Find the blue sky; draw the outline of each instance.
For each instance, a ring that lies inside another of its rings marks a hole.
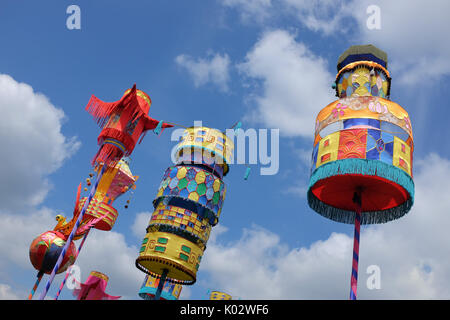
[[[279,170],[275,176],[261,176],[257,165],[253,166],[249,180],[243,181],[245,166],[233,165],[225,178],[227,196],[219,225],[214,229],[194,286],[183,288],[182,298],[205,299],[207,289],[222,290],[242,299],[347,299],[350,281],[352,226],[329,221],[309,209],[306,198],[314,120],[318,112],[335,98],[332,88],[338,56],[351,45],[372,43],[388,53],[392,82],[391,99],[409,111],[414,131],[415,145],[414,156],[417,199],[411,214],[387,225],[364,227],[361,242],[360,296],[365,299],[392,298],[449,298],[450,291],[441,285],[443,280],[450,280],[450,266],[442,254],[450,242],[445,234],[450,204],[442,195],[449,191],[450,151],[445,147],[450,131],[446,123],[450,113],[446,96],[450,70],[450,45],[444,41],[449,25],[444,13],[450,9],[446,1],[437,1],[435,6],[423,7],[419,1],[380,1],[381,30],[369,30],[366,25],[368,1],[233,0],[189,1],[81,1],[3,1],[0,5],[0,108],[4,116],[0,123],[0,145],[5,162],[1,171],[0,238],[0,298],[26,298],[36,274],[28,259],[28,247],[35,236],[54,227],[56,214],[72,215],[77,185],[91,172],[90,161],[98,148],[96,140],[100,130],[84,108],[92,93],[104,101],[115,101],[134,83],[152,98],[150,115],[154,118],[190,126],[196,119],[211,127],[224,129],[241,119],[244,128],[280,129]],[[132,154],[131,171],[140,177],[129,209],[122,208],[128,195],[115,201],[120,214],[112,232],[93,231],[77,262],[81,268],[83,281],[91,270],[98,270],[110,275],[109,294],[135,299],[144,275],[133,266],[152,208],[152,202],[165,169],[171,165],[170,152],[174,144],[167,129],[159,138],[150,132]],[[367,290],[365,269],[370,265],[379,265],[382,272],[382,290]],[[77,4],[81,10],[81,30],[69,30],[66,26],[67,6]],[[53,297],[63,277],[57,276],[49,295]],[[61,298],[72,299],[70,291],[65,289]]]

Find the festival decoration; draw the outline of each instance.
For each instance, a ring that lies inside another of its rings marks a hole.
[[[44,273],[50,273],[63,248],[66,243],[64,237],[61,233],[53,231],[47,231],[40,235],[32,241],[29,252],[30,260],[35,269]],[[77,253],[77,250],[73,242],[71,242],[68,251],[56,273],[64,272],[74,261],[74,257]]]
[[[96,271],[92,271],[84,283],[78,283],[79,288],[75,288],[72,292],[73,296],[75,296],[77,300],[116,300],[120,298],[120,296],[112,296],[106,293],[106,288],[109,278],[104,274],[100,272]]]
[[[31,300],[44,274],[50,274],[56,263],[66,243],[66,239],[64,235],[56,231],[47,231],[40,235],[32,241],[29,251],[30,260],[34,268],[38,270],[37,279],[28,298]],[[62,260],[59,266],[56,270],[57,275],[67,270],[67,268],[73,264],[77,255],[77,249],[73,241],[71,241],[67,251]]]
[[[159,134],[162,129],[173,126],[153,119],[148,116],[151,101],[147,94],[140,90],[136,90],[136,84],[131,89],[127,90],[124,95],[119,101],[108,103],[102,101],[94,96],[92,96],[86,108],[87,111],[93,115],[97,122],[102,128],[102,130],[98,138],[99,149],[92,161],[93,165],[99,168],[96,179],[93,185],[89,177],[86,184],[92,184],[90,194],[83,203],[76,219],[69,235],[67,241],[71,242],[79,230],[79,228],[90,205],[89,215],[95,216],[96,212],[98,217],[88,223],[84,237],[88,234],[88,230],[95,225],[97,228],[107,230],[111,228],[117,216],[115,212],[106,206],[108,201],[118,196],[122,191],[116,194],[102,194],[103,198],[100,205],[96,201],[91,205],[91,201],[96,196],[98,186],[105,172],[114,169],[119,160],[124,156],[130,155],[142,134],[151,129],[156,129]],[[39,298],[41,301],[45,298],[50,286],[68,248],[67,243],[62,250],[44,289]],[[78,210],[78,195],[75,210]],[[100,213],[103,208],[103,214]]]
[[[96,192],[87,209],[84,217],[80,225],[75,234],[74,239],[77,239],[83,236],[82,241],[78,249],[78,255],[81,250],[90,229],[93,228],[105,231],[111,230],[118,216],[118,212],[112,205],[113,201],[129,190],[136,188],[135,183],[139,176],[133,176],[129,168],[130,158],[124,157],[113,167],[106,170],[99,182]],[[61,225],[61,221],[65,221],[64,217],[59,216],[58,220],[58,224],[55,229],[66,233],[66,237],[72,231],[70,226],[73,226],[76,217],[74,214],[74,218],[68,223],[69,227],[64,224]],[[61,284],[55,299],[57,300],[69,275],[67,272],[65,278]],[[87,198],[82,198],[80,202],[77,195],[78,212],[82,209]],[[97,166],[96,171],[100,171],[103,164]]]
[[[143,299],[148,300],[153,300],[155,297],[161,279],[154,277],[150,275],[146,275],[144,282],[139,292],[139,296]],[[160,300],[178,300],[181,292],[182,286],[178,284],[168,282],[164,282],[162,290],[160,296]]]
[[[172,125],[153,119],[148,115],[151,103],[150,97],[143,91],[136,89],[136,84],[130,89],[126,90],[124,94],[120,100],[113,102],[104,102],[93,95],[85,108],[94,118],[102,129],[98,139],[99,149],[92,161],[93,165],[102,162],[108,165],[119,160],[123,157],[131,154],[143,133],[154,128],[157,135],[164,128],[172,127]]]
[[[233,142],[221,131],[204,127],[192,127],[185,130],[175,150],[176,165],[168,168],[163,177],[153,204],[155,210],[147,228],[147,233],[141,245],[139,256],[136,260],[136,267],[147,274],[161,279],[154,299],[158,299],[165,281],[178,284],[189,285],[195,283],[197,273],[209,236],[212,227],[218,223],[226,192],[225,184],[222,179],[228,172],[234,146]]]
[[[413,139],[411,123],[407,112],[399,105],[389,100],[391,79],[387,66],[387,54],[371,45],[366,46],[352,46],[341,55],[338,62],[336,81],[333,86],[339,99],[331,103],[319,112],[316,123],[310,182],[307,194],[309,206],[319,214],[334,221],[346,223],[354,223],[355,227],[352,276],[350,298],[356,300],[358,267],[360,224],[385,223],[403,216],[411,209],[414,199],[414,185],[412,177]]]

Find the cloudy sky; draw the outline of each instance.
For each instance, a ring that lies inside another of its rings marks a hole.
[[[349,294],[353,236],[353,226],[328,221],[308,208],[306,197],[315,115],[335,98],[331,85],[334,80],[338,56],[351,45],[372,43],[387,52],[392,79],[391,99],[404,107],[412,119],[415,142],[414,164],[415,204],[410,213],[399,220],[382,225],[362,227],[358,299],[450,299],[450,249],[450,150],[445,148],[450,134],[446,81],[450,81],[449,2],[444,0],[418,1],[255,0],[163,1],[21,1],[5,0],[0,3],[0,148],[3,161],[0,174],[0,299],[26,299],[37,275],[28,258],[29,245],[37,235],[54,227],[56,214],[72,215],[77,185],[91,173],[90,161],[97,150],[96,139],[100,129],[84,109],[92,93],[106,101],[117,101],[124,91],[135,83],[152,97],[151,117],[189,126],[199,119],[207,126],[224,129],[241,119],[244,128],[279,129],[279,171],[274,175],[260,175],[260,165],[253,165],[249,181],[243,179],[245,167],[234,164],[225,179],[228,191],[220,222],[213,230],[194,286],[183,288],[181,299],[206,299],[208,290],[220,290],[242,299],[347,299]],[[170,152],[175,143],[168,129],[159,137],[149,133],[133,153],[131,171],[140,177],[129,208],[123,209],[128,195],[114,202],[120,214],[112,232],[92,231],[76,263],[80,268],[83,281],[93,269],[110,276],[108,293],[135,300],[145,275],[134,267],[134,262],[152,210],[152,201],[165,169],[171,165]],[[67,29],[67,6],[77,4],[81,10],[81,29]],[[379,289],[368,289],[370,265],[378,267],[381,275]],[[367,28],[373,3],[379,7],[380,29]],[[53,297],[64,276],[58,274],[49,293]],[[74,299],[67,287],[60,298]]]

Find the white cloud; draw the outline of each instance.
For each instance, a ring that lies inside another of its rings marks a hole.
[[[3,284],[0,283],[0,300],[16,300],[23,299],[23,297],[19,297],[12,289],[9,285]]]
[[[282,0],[281,2],[288,8],[288,12],[295,15],[299,22],[303,23],[305,26],[313,31],[318,31],[323,33],[326,35],[330,35],[334,33],[339,33],[348,32],[349,30],[348,26],[344,25],[343,21],[350,13],[353,9],[354,5],[351,1],[337,0],[311,0],[307,1],[301,0]]]
[[[450,290],[447,285],[450,280],[450,237],[447,229],[450,222],[450,198],[445,196],[450,193],[450,161],[433,154],[417,162],[418,172],[415,177],[416,191],[415,205],[410,213],[399,220],[382,225],[363,227],[361,234],[360,261],[358,295],[360,299],[450,299]],[[317,241],[308,247],[291,248],[280,242],[279,236],[267,230],[255,226],[245,231],[241,239],[235,243],[226,245],[217,240],[209,244],[200,270],[211,274],[211,285],[231,294],[246,299],[348,299],[349,291],[353,238],[344,234],[332,233],[328,239]],[[378,265],[381,270],[381,290],[369,290],[365,284],[369,276],[366,272],[368,265]],[[353,228],[349,225],[349,234]]]
[[[85,281],[91,271],[95,270],[104,273],[110,278],[106,290],[107,294],[122,296],[122,299],[140,299],[138,293],[146,275],[135,267],[135,261],[138,256],[139,251],[136,246],[130,246],[126,243],[124,235],[120,233],[112,231],[107,232],[96,230],[92,230],[88,237],[80,255],[75,264],[80,267],[82,273],[81,277],[83,282]]]
[[[146,233],[146,229],[149,223],[152,213],[148,212],[143,212],[136,214],[136,216],[134,222],[131,227],[131,230],[135,236],[139,239],[143,239],[145,237]]]
[[[2,222],[0,225],[0,254],[2,258],[0,261],[0,265],[2,269],[6,269],[10,265],[15,265],[25,269],[34,269],[29,259],[29,247],[34,238],[46,231],[52,230],[56,223],[55,217],[56,213],[49,209],[45,208],[27,214],[28,216],[14,214],[2,213],[0,215],[0,219]],[[17,237],[18,232],[20,232],[20,237]]]
[[[253,111],[246,117],[262,123],[269,127],[281,129],[279,134],[289,136],[300,136],[311,138],[314,128],[315,116],[319,110],[335,100],[331,86],[331,82],[335,79],[327,70],[326,61],[315,55],[302,43],[295,40],[295,36],[283,30],[277,30],[265,33],[262,37],[247,54],[244,62],[238,66],[240,70],[246,77],[262,82],[262,92],[256,92],[248,98]]]
[[[186,69],[193,79],[195,87],[199,87],[209,83],[216,85],[221,91],[226,92],[228,91],[229,74],[230,58],[226,53],[222,55],[218,54],[209,54],[206,59],[201,58],[195,59],[189,55],[181,54],[175,58],[175,62],[180,66]]]
[[[391,68],[397,76],[400,83],[406,85],[417,84],[425,81],[436,80],[442,76],[450,74],[450,44],[447,40],[450,27],[450,21],[447,16],[450,9],[450,2],[443,0],[437,0],[430,4],[425,4],[419,0],[400,0],[394,1],[382,0],[375,3],[380,7],[381,21],[381,30],[369,30],[366,26],[367,17],[366,9],[373,1],[365,1],[354,1],[351,12],[360,27],[360,33],[357,38],[359,42],[373,43],[388,53],[389,60],[392,61]]]
[[[392,63],[390,69],[401,84],[406,85],[419,84],[432,80],[437,80],[450,74],[450,42],[445,40],[448,38],[447,32],[450,28],[450,20],[447,13],[450,9],[450,2],[443,0],[435,0],[432,5],[426,5],[420,0],[380,0],[375,2],[371,0],[337,0],[281,0],[268,3],[258,1],[247,4],[246,1],[230,0],[222,2],[224,5],[241,11],[246,16],[246,20],[272,16],[279,16],[279,20],[285,22],[287,17],[292,17],[307,28],[321,35],[328,37],[338,36],[352,44],[363,44],[372,43],[388,53],[389,59]],[[367,28],[367,19],[373,14],[366,9],[372,5],[376,5],[380,8],[381,30]]]
[[[0,74],[0,111],[1,115],[0,122],[0,148],[2,152],[2,165],[0,169],[0,175],[2,183],[0,187],[0,209],[9,210],[37,205],[42,202],[50,188],[50,183],[46,176],[61,167],[63,161],[72,155],[79,148],[80,144],[75,138],[67,139],[61,132],[61,125],[64,118],[63,111],[53,106],[47,97],[42,94],[34,92],[32,87],[27,84],[18,82],[8,75]]]
[[[263,21],[270,16],[270,10],[272,7],[272,0],[223,0],[222,3],[224,6],[232,8],[237,8],[240,13],[241,19],[246,22],[253,20],[259,22]]]
[[[138,248],[127,244],[124,235],[113,231],[108,232],[92,229],[75,264],[81,268],[81,282],[85,281],[91,271],[95,270],[105,273],[109,278],[107,293],[122,296],[122,299],[138,299],[138,292],[146,275],[135,267],[135,260],[138,255]],[[52,230],[56,223],[55,219],[56,213],[46,208],[29,214],[26,218],[22,215],[6,214],[0,214],[0,253],[2,257],[0,261],[0,268],[8,272],[1,277],[6,279],[11,268],[29,270],[30,274],[30,284],[33,280],[34,269],[29,259],[29,247],[33,239],[47,230]],[[48,296],[53,296],[64,277],[64,272],[55,278]],[[0,300],[3,294],[12,294],[5,283],[6,287],[0,287]],[[44,279],[34,299],[37,299],[48,278]],[[81,239],[75,242],[77,248],[80,244]],[[24,299],[25,295],[21,294],[20,299]],[[21,237],[16,237],[19,230]],[[66,286],[63,291],[70,291]]]

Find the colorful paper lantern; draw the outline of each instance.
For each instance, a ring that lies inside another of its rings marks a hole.
[[[64,235],[55,231],[47,231],[35,238],[31,243],[29,251],[30,260],[35,269],[42,273],[49,274],[53,269],[58,258],[61,253],[63,248],[66,243]],[[76,246],[72,241],[63,259],[61,264],[56,273],[61,273],[67,270],[67,268],[74,263],[77,252]]]
[[[92,227],[100,230],[107,231],[111,230],[118,216],[118,212],[112,205],[114,200],[127,191],[135,187],[138,176],[133,176],[129,168],[129,159],[124,158],[112,166],[107,169],[101,177],[94,195],[87,208],[80,225],[76,232],[74,239],[76,240],[84,236],[88,229]],[[57,224],[53,230],[60,232],[67,238],[72,231],[79,214],[85,204],[87,197],[81,198],[78,202],[80,186],[79,186],[76,205],[72,219],[66,223],[66,218],[60,215],[57,216]],[[103,164],[97,165],[97,171],[101,170]]]
[[[309,206],[323,216],[338,222],[355,223],[354,256],[351,297],[356,299],[356,285],[360,224],[384,223],[402,217],[411,209],[414,199],[414,185],[412,177],[413,139],[411,124],[408,114],[400,105],[389,100],[391,78],[387,66],[387,54],[371,45],[350,47],[339,59],[336,81],[336,93],[339,98],[321,110],[317,117],[309,188],[307,194]]]
[[[151,118],[148,115],[151,103],[150,97],[143,91],[137,89],[135,84],[133,88],[126,90],[122,98],[115,102],[104,102],[93,95],[85,108],[96,120],[98,124],[103,128],[98,138],[98,142],[100,148],[92,161],[93,164],[102,162],[108,164],[119,160],[124,156],[130,155],[142,134],[148,130],[155,129],[159,130],[173,126]]]
[[[97,229],[107,231],[111,230],[118,216],[118,212],[112,205],[115,200],[130,189],[135,188],[135,183],[139,177],[132,175],[129,166],[129,158],[122,158],[112,169],[106,170],[101,179],[97,188],[97,190],[86,211],[85,217],[86,221],[92,220],[100,218],[100,220],[93,226]],[[81,209],[87,198],[82,198],[80,202],[80,209]],[[101,170],[102,164],[97,167],[97,171]]]
[[[147,234],[142,243],[139,256],[136,261],[137,268],[146,273],[167,280],[172,283],[187,285],[195,283],[197,273],[209,236],[211,227],[217,225],[227,190],[222,179],[229,170],[228,165],[233,154],[233,142],[223,133],[217,130],[204,127],[193,127],[186,129],[179,143],[175,149],[176,165],[168,168],[164,175],[153,204],[155,209],[147,228]]]

